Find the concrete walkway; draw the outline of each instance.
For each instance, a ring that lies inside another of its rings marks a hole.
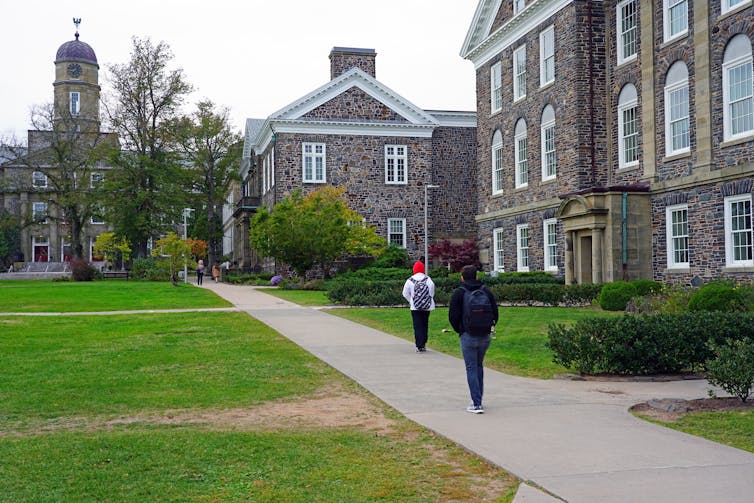
[[[631,405],[654,398],[705,398],[709,387],[707,381],[637,382],[579,382],[520,378],[489,370],[485,374],[485,415],[474,415],[464,412],[469,400],[462,360],[433,351],[431,333],[427,353],[417,354],[410,342],[310,308],[300,307],[247,287],[208,283],[204,285],[354,380],[412,420],[457,443],[524,480],[514,503],[554,503],[558,501],[596,503],[689,503],[754,502],[754,455],[640,420],[626,412]]]

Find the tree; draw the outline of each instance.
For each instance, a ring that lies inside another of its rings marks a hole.
[[[185,162],[189,165],[188,169],[191,193],[196,196],[198,203],[196,207],[204,209],[204,225],[198,226],[204,231],[202,236],[207,242],[208,263],[213,265],[222,254],[222,246],[223,232],[221,219],[223,206],[231,182],[239,179],[238,164],[241,158],[242,147],[240,134],[232,130],[229,121],[229,112],[227,108],[217,110],[211,101],[207,100],[198,103],[196,112],[190,116],[182,117],[177,123],[175,129],[178,133],[178,144]]]
[[[131,57],[129,63],[109,66],[112,93],[105,105],[110,123],[121,139],[122,148],[112,152],[114,170],[107,183],[109,197],[108,216],[118,234],[126,237],[134,245],[138,259],[146,257],[149,239],[155,239],[175,221],[179,219],[180,211],[186,204],[182,169],[176,150],[176,137],[174,128],[182,103],[193,88],[185,79],[182,69],[167,69],[174,56],[165,42],[155,45],[148,39],[133,38]]]
[[[174,232],[169,232],[166,237],[156,240],[155,247],[152,251],[152,255],[157,257],[162,256],[167,258],[169,266],[171,280],[174,285],[178,285],[178,270],[182,268],[184,263],[188,260],[190,252],[190,246],[188,242],[182,239]]]
[[[95,255],[104,257],[107,262],[113,263],[120,258],[122,267],[125,267],[125,262],[130,258],[131,249],[128,242],[125,237],[118,238],[113,232],[106,232],[98,236],[94,246]]]
[[[6,271],[16,260],[20,252],[20,223],[18,218],[14,217],[11,213],[4,209],[0,210],[0,272]]]
[[[342,199],[345,188],[323,187],[304,196],[300,190],[295,191],[276,205],[271,213],[265,208],[261,208],[252,219],[250,234],[250,245],[263,255],[270,256],[289,265],[302,277],[316,265],[320,267],[325,277],[329,277],[334,261],[347,255],[376,255],[385,246],[384,239],[377,235],[375,229],[364,225],[362,216],[350,209]]]
[[[190,253],[193,259],[197,260],[205,258],[207,254],[208,243],[206,241],[199,239],[188,238],[187,241],[189,245],[190,249]]]
[[[82,120],[72,115],[65,106],[57,110],[53,104],[49,103],[32,108],[31,124],[33,129],[28,147],[18,145],[9,147],[15,157],[14,163],[25,168],[29,171],[43,173],[47,186],[37,187],[25,180],[18,180],[16,184],[25,185],[24,190],[44,193],[48,208],[47,218],[65,223],[70,240],[71,252],[73,259],[80,259],[84,257],[82,239],[85,227],[93,216],[101,216],[103,205],[103,190],[101,185],[93,183],[92,173],[103,169],[106,150],[116,145],[114,136],[98,132],[98,123]],[[29,218],[27,225],[34,222]]]
[[[443,240],[429,246],[429,254],[431,258],[439,258],[441,262],[449,264],[450,271],[459,272],[464,265],[474,265],[480,268],[479,257],[479,253],[477,241],[473,239],[469,239],[459,243],[452,243],[448,240]]]

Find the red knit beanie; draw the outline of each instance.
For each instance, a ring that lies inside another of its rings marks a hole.
[[[420,261],[416,261],[413,267],[413,272],[414,274],[421,273],[425,273],[425,268],[424,264]]]

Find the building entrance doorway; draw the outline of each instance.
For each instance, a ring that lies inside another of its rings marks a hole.
[[[578,254],[579,260],[579,283],[593,283],[592,256],[592,236],[585,236],[580,238]]]
[[[33,262],[49,262],[49,242],[47,237],[33,237]]]

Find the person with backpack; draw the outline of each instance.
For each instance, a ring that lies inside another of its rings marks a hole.
[[[426,345],[428,338],[428,323],[430,312],[435,309],[435,303],[433,298],[435,293],[435,285],[431,278],[425,274],[425,269],[424,264],[420,261],[416,261],[413,267],[413,275],[406,280],[402,293],[404,297],[409,302],[412,318],[416,348],[416,352],[421,353],[426,352]]]
[[[462,285],[455,290],[451,298],[449,308],[449,320],[454,330],[459,334],[462,353],[465,363],[467,380],[472,402],[466,410],[471,413],[480,414],[484,412],[482,401],[484,388],[483,383],[483,361],[491,340],[491,333],[498,320],[498,308],[496,300],[492,292],[477,279],[477,268],[472,265],[467,265],[462,268]]]

